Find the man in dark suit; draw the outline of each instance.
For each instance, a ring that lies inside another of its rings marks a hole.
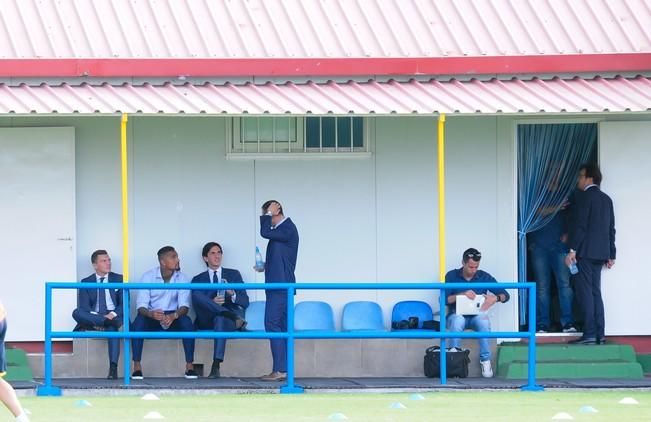
[[[566,265],[576,263],[579,272],[574,277],[576,297],[583,317],[583,334],[581,338],[572,342],[576,344],[600,344],[605,343],[605,324],[604,307],[601,292],[601,272],[604,265],[609,269],[614,265],[616,256],[614,211],[612,201],[609,196],[602,192],[599,187],[602,179],[601,173],[598,167],[593,164],[581,165],[577,186],[579,190],[572,208],[572,218],[569,234],[569,243],[570,250],[566,258]]]
[[[85,330],[116,331],[121,328],[123,321],[123,308],[122,304],[123,294],[122,290],[110,289],[80,289],[78,293],[78,307],[73,311],[72,316],[77,323],[75,331]],[[95,272],[81,281],[83,283],[123,283],[123,275],[111,272],[111,259],[106,250],[95,250],[91,256],[91,262]],[[117,366],[120,350],[119,338],[108,339],[109,368],[108,379],[117,379]]]
[[[243,329],[246,325],[245,316],[245,310],[249,304],[249,299],[245,290],[238,290],[228,289],[222,284],[229,283],[243,283],[243,278],[238,270],[222,267],[223,249],[217,242],[209,242],[202,248],[202,257],[209,269],[197,275],[192,279],[192,283],[200,283],[213,284],[210,290],[192,290],[192,302],[197,317],[195,323],[198,329],[211,329],[217,332],[232,331]],[[222,338],[214,341],[213,363],[208,378],[220,378],[220,365],[224,359],[226,340]]]
[[[282,205],[277,201],[271,200],[264,203],[262,207],[262,214],[260,218],[260,235],[264,238],[269,240],[266,251],[266,261],[263,269],[256,267],[257,271],[265,270],[265,283],[295,283],[295,273],[299,241],[299,235],[296,227],[290,218],[284,216]],[[269,332],[285,332],[287,328],[287,292],[282,290],[266,290],[265,319],[265,329]],[[280,381],[286,379],[286,339],[270,339],[273,364],[272,372],[261,379],[267,381]]]

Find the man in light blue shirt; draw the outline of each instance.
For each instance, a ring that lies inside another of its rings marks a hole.
[[[158,331],[162,330],[177,331],[195,331],[194,325],[188,314],[191,298],[190,290],[165,290],[151,289],[149,290],[138,290],[136,305],[138,314],[131,325],[131,331]],[[159,250],[157,254],[160,265],[144,273],[139,282],[146,283],[189,283],[188,278],[178,270],[180,261],[177,253],[173,247],[165,246]],[[194,349],[194,339],[182,339],[186,362],[185,379],[197,379],[198,377],[193,365]],[[132,375],[132,379],[143,379],[141,361],[144,339],[132,339],[134,371]]]

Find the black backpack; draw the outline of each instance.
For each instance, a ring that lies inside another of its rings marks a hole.
[[[446,367],[447,377],[452,378],[464,378],[468,376],[468,366],[470,362],[469,353],[471,352],[467,349],[448,348],[446,351]],[[440,350],[439,346],[432,346],[427,349],[424,358],[424,373],[426,377],[433,378],[440,378]]]

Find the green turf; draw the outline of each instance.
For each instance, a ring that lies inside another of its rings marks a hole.
[[[537,393],[513,391],[464,391],[423,393],[424,400],[413,400],[408,393],[394,394],[376,393],[279,395],[273,394],[227,394],[199,396],[195,395],[176,396],[162,395],[160,401],[144,401],[137,397],[70,397],[50,398],[26,397],[22,399],[24,405],[32,414],[32,421],[98,422],[107,421],[144,421],[143,416],[151,411],[157,411],[165,417],[164,421],[293,421],[297,420],[314,421],[328,421],[331,414],[343,413],[349,421],[451,421],[455,422],[472,421],[549,421],[558,412],[567,412],[577,421],[651,421],[651,391],[550,391]],[[639,405],[622,405],[617,402],[625,397],[634,397]],[[585,406],[593,406],[599,413],[582,413],[578,410]],[[74,405],[81,399],[88,400],[93,406],[81,408]],[[391,409],[390,405],[397,402],[404,404],[406,409]],[[5,410],[0,410],[0,420],[11,420]]]

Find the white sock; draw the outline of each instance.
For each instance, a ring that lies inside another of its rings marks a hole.
[[[29,418],[28,417],[24,411],[22,411],[20,415],[16,417],[15,421],[20,422],[29,422]]]

